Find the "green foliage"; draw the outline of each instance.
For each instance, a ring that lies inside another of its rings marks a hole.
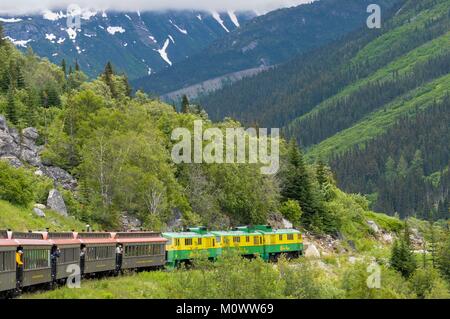
[[[402,238],[395,240],[394,244],[393,244],[390,262],[391,266],[396,270],[401,273],[403,277],[408,278],[414,273],[417,267],[417,262],[411,245],[409,227],[405,221],[404,233]]]
[[[430,298],[433,299],[450,299],[450,291],[448,286],[443,279],[439,276],[439,272],[433,268],[418,268],[412,276],[409,282],[410,288],[413,293],[420,299]]]
[[[439,268],[442,274],[447,280],[450,284],[450,233],[447,229],[447,233],[442,242],[439,246],[438,248],[437,261],[438,268]]]
[[[284,202],[283,202],[279,210],[281,214],[295,225],[298,225],[300,221],[302,215],[302,211],[299,203],[295,200],[288,200]]]
[[[189,113],[189,101],[186,95],[183,95],[181,105],[181,112],[184,113]]]
[[[22,168],[17,169],[10,166],[6,161],[0,160],[0,199],[5,200],[17,205],[22,206],[27,206],[33,200],[34,196],[34,191],[30,174],[26,170]]]

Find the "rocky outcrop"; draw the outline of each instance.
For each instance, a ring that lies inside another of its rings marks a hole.
[[[268,219],[268,224],[274,228],[279,229],[288,229],[293,228],[293,224],[288,220],[283,217],[283,215],[277,212],[272,212],[274,213],[270,213]]]
[[[8,161],[13,167],[20,167],[26,164],[37,168],[35,174],[39,176],[45,175],[53,180],[55,184],[61,186],[66,189],[74,190],[77,184],[76,180],[67,172],[59,167],[51,166],[46,163],[43,163],[39,154],[43,147],[36,146],[36,142],[39,136],[37,129],[30,127],[23,129],[20,135],[15,128],[9,128],[5,119],[4,116],[0,115],[0,159]]]
[[[38,217],[42,217],[42,218],[46,217],[45,213],[41,209],[34,207],[33,210],[34,214],[38,216]]]
[[[315,245],[313,244],[309,244],[307,248],[306,248],[304,252],[304,256],[308,258],[320,258],[321,255],[319,251]]]
[[[142,226],[142,222],[137,218],[133,216],[128,215],[126,212],[123,212],[121,216],[121,227],[123,231],[126,231],[137,230]]]
[[[67,208],[64,201],[62,196],[57,189],[51,189],[49,193],[47,201],[47,206],[48,208],[53,210],[64,216],[67,216]]]

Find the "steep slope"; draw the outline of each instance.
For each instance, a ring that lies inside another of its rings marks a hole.
[[[201,94],[190,87],[204,83],[203,90],[216,89],[218,85],[208,85],[205,81],[219,78],[220,82],[226,83],[235,80],[237,72],[241,72],[245,70],[254,70],[253,74],[266,68],[287,61],[295,55],[312,49],[325,44],[363,25],[367,17],[367,7],[371,2],[367,0],[323,0],[291,8],[281,9],[256,18],[252,20],[226,37],[217,41],[201,52],[177,64],[172,68],[135,81],[134,86],[151,93],[166,94],[184,88],[189,88],[185,93]],[[388,7],[397,1],[379,1],[380,6]],[[183,92],[178,92],[178,96]]]
[[[80,17],[81,29],[68,28],[66,14],[61,11],[57,12],[46,11],[41,15],[0,18],[0,22],[4,23],[5,34],[17,47],[24,49],[31,47],[39,56],[47,57],[54,63],[59,64],[63,58],[72,63],[77,60],[82,69],[90,76],[95,76],[103,70],[105,64],[109,60],[122,72],[126,72],[130,78],[141,77],[169,67],[174,63],[183,60],[206,47],[215,40],[222,37],[257,14],[250,12],[233,12],[217,13],[190,11],[141,12],[100,12],[87,9],[83,9]],[[221,24],[216,20],[220,16]]]
[[[417,214],[426,217],[432,213],[435,218],[449,216],[448,205],[448,192],[449,126],[445,124],[450,78],[450,2],[442,0],[403,1],[393,10],[380,31],[364,29],[351,35],[344,40],[310,54],[306,54],[293,61],[252,78],[240,81],[201,100],[207,111],[215,117],[233,116],[248,124],[257,124],[264,127],[283,127],[286,135],[297,139],[307,150],[307,157],[313,161],[319,158],[330,161],[340,184],[345,190],[371,194],[375,208],[393,213],[397,212],[404,216]],[[390,173],[387,167],[394,164],[399,177],[389,189],[386,175]],[[399,137],[393,132],[405,134]]]

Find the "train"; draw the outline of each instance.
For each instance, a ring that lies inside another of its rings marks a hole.
[[[47,285],[51,287],[63,283],[78,270],[78,274],[82,278],[105,274],[117,275],[127,270],[150,270],[176,267],[181,264],[188,263],[201,256],[213,261],[222,255],[226,250],[237,251],[241,256],[254,258],[258,256],[266,261],[276,261],[282,254],[292,259],[301,256],[303,251],[303,240],[301,232],[295,229],[274,229],[269,225],[239,226],[228,231],[210,231],[205,227],[190,227],[181,232],[163,232],[141,231],[119,232],[61,232],[39,231],[19,232],[8,230],[0,230],[0,297],[14,296],[21,293],[23,289],[40,285]]]

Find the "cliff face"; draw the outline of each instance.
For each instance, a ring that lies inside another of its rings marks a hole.
[[[41,161],[39,153],[43,150],[43,146],[37,146],[36,142],[39,136],[37,129],[32,127],[26,128],[19,132],[14,128],[9,128],[3,115],[0,115],[0,160],[7,160],[12,166],[17,167],[28,166],[35,169],[34,173],[37,175],[44,175],[52,179],[55,184],[69,190],[74,190],[78,182],[67,172],[59,167],[47,165]]]

